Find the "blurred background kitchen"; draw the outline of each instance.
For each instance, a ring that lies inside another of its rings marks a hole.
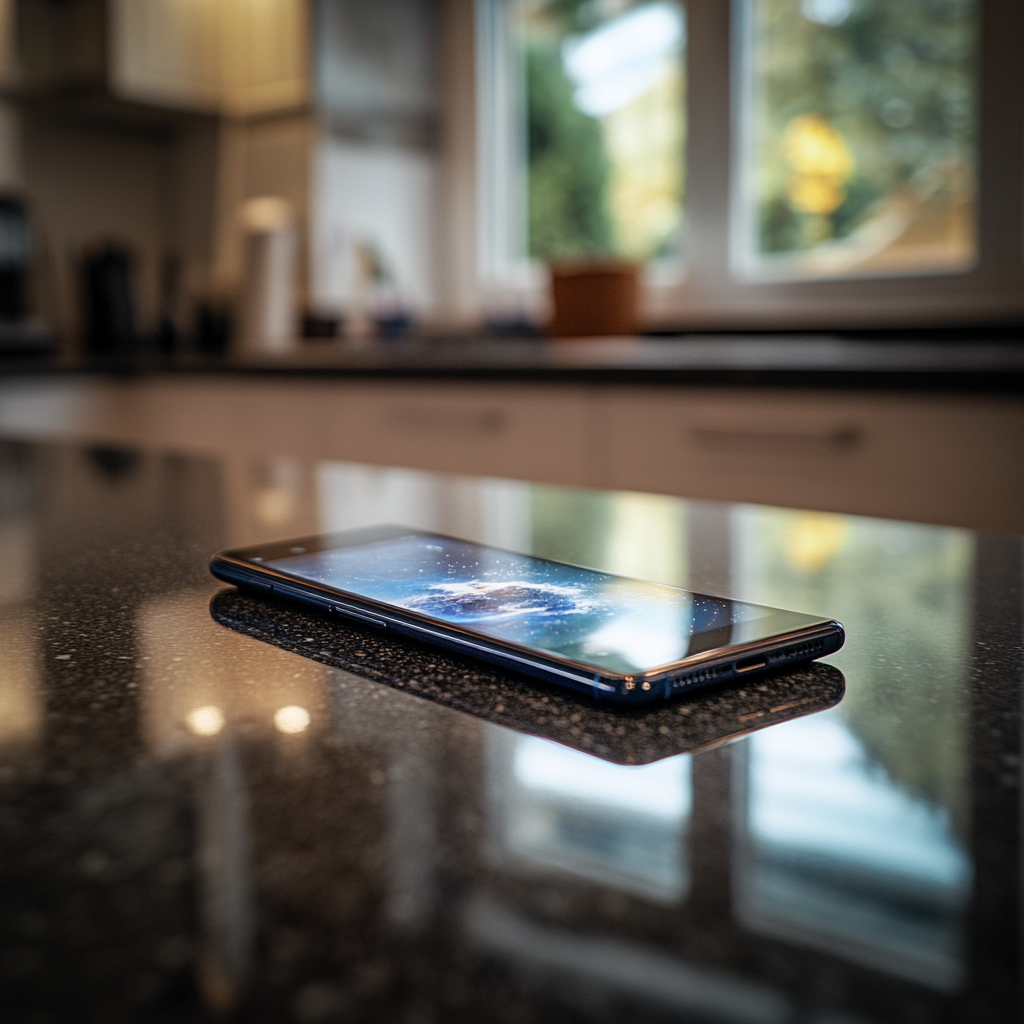
[[[1024,13],[1018,5],[968,0],[360,0],[1,0],[0,30],[0,425],[8,431],[251,454],[334,458],[725,500],[743,500],[987,528],[1024,529],[1020,330],[1024,320]],[[617,335],[617,342],[551,340],[550,336]],[[108,370],[128,366],[140,372],[131,381]]]
[[[61,352],[219,352],[261,330],[314,338],[423,333],[537,331],[549,318],[545,262],[629,260],[643,265],[638,330],[1019,325],[1022,319],[1020,14],[980,0],[766,0],[756,3],[609,0],[4,0],[0,7],[3,100],[0,138],[6,343],[46,335]],[[253,251],[276,234],[286,252],[262,257],[289,288],[252,318]]]

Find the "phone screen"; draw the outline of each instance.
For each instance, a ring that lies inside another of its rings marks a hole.
[[[755,641],[822,621],[815,617],[708,596],[439,536],[414,534],[385,540],[270,559],[263,563],[293,576],[421,614],[504,641],[618,673],[645,673],[701,652],[734,644]]]

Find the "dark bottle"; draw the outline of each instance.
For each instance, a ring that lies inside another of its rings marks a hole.
[[[88,352],[97,355],[122,355],[134,352],[139,345],[135,317],[133,285],[133,260],[127,249],[112,244],[104,246],[87,257],[84,264],[85,346]]]
[[[20,199],[10,196],[0,196],[0,321],[15,323],[22,321],[27,314],[27,278],[31,256],[31,234],[26,208]]]

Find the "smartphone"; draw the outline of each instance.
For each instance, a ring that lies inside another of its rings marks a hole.
[[[608,701],[644,702],[821,657],[840,649],[844,641],[843,625],[833,620],[697,593],[399,526],[379,526],[347,532],[302,538],[224,551],[212,557],[210,569],[222,581],[297,603],[344,619],[450,649]]]
[[[300,609],[273,604],[240,589],[230,588],[215,593],[209,604],[211,617],[223,627],[323,665],[330,665],[368,680],[521,733],[546,738],[598,758],[621,765],[648,764],[677,754],[703,751],[755,731],[831,708],[842,702],[846,680],[836,667],[820,662],[810,662],[756,679],[757,685],[701,688],[676,700],[638,706],[633,712],[611,703],[598,703],[564,688],[524,686],[513,674],[486,671],[464,672],[451,679],[452,664],[439,664],[438,651],[424,646],[414,651],[402,640],[381,633],[371,645],[363,633],[340,633],[329,616],[310,616]]]

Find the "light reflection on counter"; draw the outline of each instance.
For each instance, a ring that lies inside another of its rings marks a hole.
[[[167,757],[196,739],[220,736],[230,724],[244,725],[249,730],[282,736],[301,736],[324,722],[328,669],[311,662],[298,671],[285,652],[254,648],[249,657],[242,656],[223,662],[213,655],[224,636],[208,614],[209,590],[155,598],[142,605],[137,618],[143,728],[152,753]]]
[[[286,457],[260,459],[225,456],[221,459],[226,543],[231,545],[252,543],[273,537],[294,536],[317,532],[321,529],[317,514],[315,466]]]
[[[970,896],[972,867],[965,843],[969,814],[967,678],[971,625],[972,543],[966,531],[741,505],[733,511],[733,588],[741,598],[833,616],[845,623],[848,644],[830,660],[844,671],[848,691],[842,707],[811,719],[789,723],[750,738],[741,790],[746,789],[746,807],[740,808],[735,887],[737,915],[745,924],[942,990],[955,990],[964,980],[965,909]]]
[[[36,498],[36,473],[25,448],[19,444],[0,443],[0,617],[2,628],[3,657],[0,661],[0,763],[16,760],[39,740],[43,726],[44,713],[41,683],[39,614],[32,604],[38,589],[38,546],[37,527],[32,515]]]
[[[685,842],[691,807],[690,758],[681,756],[638,767],[616,765],[544,739],[512,735],[494,726],[487,727],[491,761],[492,814],[500,853],[524,864],[567,872],[646,897],[670,902],[682,899],[688,884]]]
[[[951,831],[946,810],[899,790],[872,762],[863,745],[836,714],[827,714],[779,726],[752,737],[749,741],[745,843],[740,844],[736,866],[735,896],[738,916],[753,929],[819,945],[842,956],[943,989],[955,989],[963,978],[962,923],[971,881],[970,863]]]
[[[686,519],[687,503],[678,498],[626,492],[612,493],[530,484],[518,481],[433,474],[420,471],[324,461],[316,465],[316,485],[319,498],[319,530],[329,532],[388,522],[439,532],[515,551],[527,552],[670,585],[686,586],[688,572]]]
[[[223,712],[219,707],[212,705],[204,705],[188,712],[185,717],[185,725],[192,734],[198,736],[213,736],[219,734],[224,728],[225,720]]]
[[[40,673],[38,645],[39,632],[36,615],[28,610],[7,610],[3,610],[3,641],[4,655],[0,665],[0,763],[17,758],[39,740],[43,724],[43,702],[40,687]]]

